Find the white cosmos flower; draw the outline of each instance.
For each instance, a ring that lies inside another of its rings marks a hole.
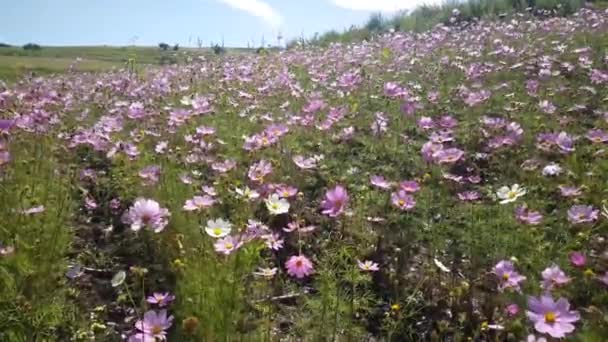
[[[231,223],[220,218],[215,220],[208,220],[205,228],[205,232],[212,237],[217,238],[221,238],[226,236],[230,234],[232,225]]]
[[[496,194],[499,199],[501,204],[510,203],[516,201],[520,197],[526,194],[525,188],[519,186],[519,184],[513,184],[510,189],[508,186],[504,186],[499,189]]]
[[[258,192],[254,190],[252,190],[248,187],[243,188],[245,189],[237,188],[235,190],[237,197],[242,198],[244,198],[248,200],[252,200],[256,199],[260,196]]]
[[[274,194],[265,200],[266,207],[272,215],[277,215],[287,213],[289,210],[290,205],[288,201],[283,198],[279,198],[278,194]]]
[[[554,163],[550,163],[543,168],[542,173],[545,176],[555,176],[561,174],[563,170],[561,166],[558,164]]]

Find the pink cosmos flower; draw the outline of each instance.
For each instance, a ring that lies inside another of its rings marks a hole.
[[[317,167],[317,163],[315,159],[313,158],[306,158],[300,155],[295,155],[292,159],[297,166],[301,169],[312,169]]]
[[[528,306],[529,310],[526,311],[527,316],[534,324],[535,329],[540,333],[547,334],[555,338],[562,338],[575,330],[575,326],[572,324],[580,320],[579,312],[570,310],[570,305],[565,298],[559,298],[556,303],[550,295],[544,295],[538,298],[529,297],[528,302]]]
[[[370,177],[370,183],[375,186],[382,189],[389,189],[391,188],[391,184],[382,176],[378,175],[374,175]]]
[[[555,286],[562,286],[570,282],[571,279],[556,265],[554,265],[545,269],[542,273],[543,281],[541,284],[542,288],[548,291],[552,290]]]
[[[164,307],[170,304],[175,298],[176,297],[168,292],[162,293],[158,292],[154,292],[151,296],[147,297],[146,301],[151,304],[155,304],[159,306],[160,307]]]
[[[528,209],[526,205],[523,205],[516,208],[515,213],[516,217],[518,221],[524,224],[533,225],[537,225],[541,223],[543,218],[542,214],[537,211],[532,211]]]
[[[191,199],[187,200],[186,201],[183,207],[183,210],[188,211],[199,211],[206,208],[210,207],[215,203],[215,199],[208,195],[203,195],[205,196],[195,196]]]
[[[215,251],[221,254],[228,255],[237,250],[242,246],[242,242],[240,240],[228,235],[228,236],[219,239],[214,243],[214,247]]]
[[[574,197],[579,196],[582,194],[582,190],[580,187],[568,186],[564,186],[560,185],[558,187],[560,191],[561,196],[566,197]]]
[[[276,188],[275,193],[281,198],[290,198],[296,196],[298,193],[298,189],[292,186],[288,185],[280,185]]]
[[[279,250],[283,248],[284,240],[280,238],[280,235],[276,233],[270,233],[272,234],[262,235],[261,238],[265,240],[265,242],[266,246],[272,250],[276,250],[275,251]]]
[[[139,173],[140,178],[142,178],[146,183],[147,184],[151,185],[157,183],[159,179],[161,171],[160,167],[156,165],[151,165],[142,169]]]
[[[393,192],[391,195],[391,201],[394,206],[402,210],[410,210],[414,208],[416,204],[414,197],[408,194],[403,190],[399,190],[398,192]]]
[[[135,328],[140,332],[130,337],[129,342],[140,341],[154,341],[157,339],[162,341],[166,341],[166,331],[172,326],[173,316],[167,317],[167,313],[166,310],[161,310],[157,312],[149,309],[144,315],[143,320],[140,320],[135,323]]]
[[[506,312],[508,316],[513,317],[517,315],[519,313],[520,309],[518,305],[514,303],[513,304],[509,304],[505,309],[505,313]]]
[[[326,192],[325,199],[321,204],[322,209],[322,213],[331,217],[336,217],[341,215],[344,211],[349,200],[348,194],[345,188],[339,185]]]
[[[593,143],[604,143],[608,142],[608,132],[598,129],[590,129],[585,136],[588,139]]]
[[[414,181],[410,181],[406,180],[399,183],[399,188],[407,193],[415,193],[419,191],[420,190],[420,186],[418,182]]]
[[[569,259],[571,264],[575,267],[584,267],[586,264],[586,256],[582,252],[574,251],[569,254]]]
[[[590,223],[594,222],[598,219],[599,215],[599,211],[592,206],[588,205],[573,205],[567,212],[568,216],[568,220],[573,224]]]
[[[363,271],[370,272],[375,272],[379,270],[379,264],[372,261],[368,260],[362,262],[359,260],[357,260],[358,267]]]
[[[265,160],[261,160],[254,164],[249,168],[248,175],[249,179],[255,182],[260,183],[264,183],[264,177],[272,173],[272,167],[271,163]]]
[[[428,117],[421,117],[418,121],[417,123],[418,127],[424,130],[428,130],[433,128],[436,126],[435,125],[432,118]]]
[[[457,194],[458,198],[462,201],[466,201],[470,202],[479,200],[481,196],[479,192],[475,191],[465,191]]]
[[[159,203],[150,199],[139,198],[135,202],[129,209],[125,217],[125,222],[131,225],[131,229],[134,231],[138,231],[143,227],[148,227],[153,229],[157,233],[162,231],[168,223],[168,218],[170,215],[169,211],[165,208],[161,208]]]
[[[526,279],[526,277],[521,275],[516,271],[514,266],[512,262],[506,260],[502,260],[495,265],[491,272],[497,276],[499,283],[499,291],[503,291],[506,289],[513,289],[519,292],[520,290],[520,283]]]
[[[314,270],[312,262],[306,257],[302,255],[296,256],[291,256],[285,264],[286,269],[288,274],[295,277],[299,279],[303,278],[313,273]]]

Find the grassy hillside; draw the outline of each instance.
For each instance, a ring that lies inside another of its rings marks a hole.
[[[21,47],[14,46],[10,47],[0,47],[0,80],[11,82],[28,73],[34,73],[40,75],[46,75],[66,72],[71,65],[75,64],[74,71],[101,71],[124,67],[130,60],[137,65],[144,65],[181,64],[186,63],[189,57],[212,53],[210,49],[181,48],[177,51],[170,50],[166,51],[161,50],[157,47],[147,47],[131,46],[127,47],[97,46],[43,47],[39,50],[25,50]],[[248,52],[250,49],[240,48],[230,48],[225,51],[231,54]],[[75,65],[76,59],[80,60]]]
[[[457,26],[486,18],[492,20],[508,16],[514,13],[531,13],[538,17],[568,16],[585,6],[602,9],[607,7],[607,1],[560,0],[446,0],[442,5],[422,5],[411,11],[404,11],[391,17],[386,17],[379,14],[373,14],[363,26],[353,26],[341,32],[334,30],[326,32],[308,39],[293,40],[288,45],[293,46],[297,44],[308,44],[326,46],[332,43],[342,43],[357,42],[371,39],[374,35],[391,30],[407,32],[423,32],[431,29],[438,24],[443,24],[447,26]]]

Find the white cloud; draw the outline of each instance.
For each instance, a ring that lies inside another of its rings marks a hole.
[[[283,19],[281,15],[273,8],[267,3],[261,0],[218,0],[236,9],[241,10],[247,12],[252,15],[258,17],[262,19],[272,27],[277,28],[283,23]]]
[[[343,8],[360,11],[376,11],[389,13],[396,12],[407,9],[413,9],[424,4],[441,4],[444,0],[330,0],[336,5]]]

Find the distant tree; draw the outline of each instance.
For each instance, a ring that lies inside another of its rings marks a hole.
[[[172,49],[175,51],[178,51],[179,49],[179,44],[175,44]]]
[[[0,48],[12,47],[10,46],[12,45],[5,43],[0,43]]]
[[[41,46],[37,44],[33,43],[28,43],[23,46],[24,51],[25,50],[40,50],[41,48]]]
[[[381,13],[376,13],[371,15],[367,22],[365,26],[366,29],[372,32],[377,32],[382,30],[385,21]]]
[[[158,44],[159,48],[164,51],[168,50],[170,46],[169,45],[169,44],[162,42]]]
[[[212,46],[212,50],[216,55],[220,55],[225,53],[225,49],[224,47],[217,44],[216,44]]]

